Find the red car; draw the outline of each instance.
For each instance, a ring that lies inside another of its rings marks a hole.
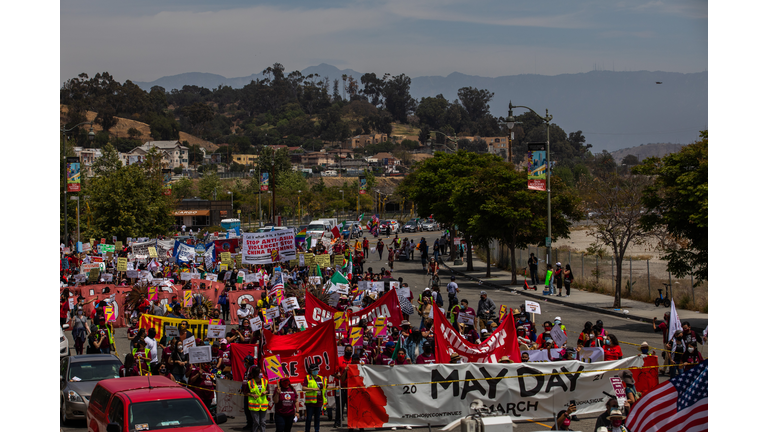
[[[101,380],[93,390],[88,408],[86,418],[89,432],[135,432],[147,430],[170,429],[181,432],[224,432],[216,425],[226,422],[226,414],[219,413],[215,420],[197,395],[188,389],[164,377],[158,376],[149,377],[131,377]]]

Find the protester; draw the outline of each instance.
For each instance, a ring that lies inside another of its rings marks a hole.
[[[605,355],[605,361],[619,360],[623,358],[623,354],[618,340],[616,336],[612,334],[608,334],[606,339],[604,339],[605,343],[604,347],[603,347]]]
[[[266,379],[261,376],[258,366],[255,365],[249,369],[247,385],[248,389],[247,408],[250,412],[252,419],[252,432],[266,432],[266,417],[268,406],[268,383]]]
[[[310,432],[313,419],[314,421],[314,432],[319,432],[320,428],[320,417],[322,409],[327,403],[326,397],[327,379],[319,375],[319,365],[312,363],[309,368],[310,375],[306,376],[302,384],[302,387],[305,393],[306,420],[305,427],[305,432]]]
[[[552,426],[551,430],[570,431],[571,417],[572,413],[576,411],[576,406],[572,404],[569,404],[568,409],[559,411],[556,417],[556,422],[554,426]]]
[[[275,414],[276,432],[290,432],[296,415],[298,396],[296,392],[290,384],[290,379],[286,378],[282,378],[279,382],[279,387],[275,389],[272,398],[275,408]]]

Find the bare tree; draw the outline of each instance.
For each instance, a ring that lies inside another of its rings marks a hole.
[[[621,308],[622,263],[628,248],[631,244],[641,245],[652,239],[658,238],[658,232],[644,230],[641,226],[640,219],[643,214],[642,200],[642,191],[651,183],[647,176],[633,175],[620,177],[614,174],[609,174],[601,178],[597,177],[580,181],[578,187],[585,206],[588,210],[594,214],[591,219],[594,224],[586,234],[596,239],[596,243],[607,246],[612,250],[617,268],[615,286],[614,308]]]

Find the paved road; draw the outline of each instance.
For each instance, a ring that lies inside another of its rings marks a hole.
[[[616,335],[622,343],[621,347],[625,356],[640,354],[637,347],[628,343],[639,344],[646,340],[653,348],[661,346],[661,335],[653,332],[650,324],[577,309],[564,305],[554,304],[541,299],[542,314],[536,317],[538,324],[559,315],[570,333],[578,334],[586,321],[594,322],[601,318],[607,331]],[[480,297],[480,291],[485,290],[498,307],[503,304],[511,308],[519,307],[527,297],[504,290],[493,290],[475,282],[457,276],[457,282],[460,289],[459,298],[468,300],[471,307],[476,308]],[[403,278],[410,286],[416,298],[420,289],[427,288],[429,281],[418,260],[407,262],[395,262],[393,276]],[[525,422],[516,426],[515,431],[528,432],[546,430],[554,423],[544,421],[539,423]],[[116,346],[122,360],[129,346],[125,327],[116,331]],[[572,423],[573,430],[594,431],[594,416]],[[374,271],[386,266],[386,254],[382,260],[378,260],[378,254],[371,254],[364,267],[373,267]],[[245,425],[245,421],[231,421],[221,426],[224,431],[238,431]],[[416,240],[425,237],[430,245],[430,253],[435,239],[439,236],[438,232],[415,234]],[[66,431],[81,431],[86,427],[85,422],[81,420],[61,430]],[[449,281],[450,275],[441,273],[441,290],[447,305],[447,296],[444,289],[445,284]],[[322,432],[334,432],[333,423],[327,420],[320,423]],[[410,317],[413,326],[419,325],[419,315],[414,315]],[[707,358],[707,346],[703,345],[702,354]],[[272,430],[275,424],[268,424],[268,430]],[[406,234],[402,237],[414,237],[414,234]],[[299,427],[303,430],[303,423]]]

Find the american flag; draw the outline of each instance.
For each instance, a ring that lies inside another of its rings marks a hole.
[[[634,406],[626,422],[626,426],[630,431],[664,432],[684,431],[689,432],[708,431],[708,360],[704,360],[702,363],[658,386],[647,394]]]
[[[283,290],[284,288],[284,283],[283,279],[282,272],[276,272],[275,275],[273,284],[269,291],[269,295],[274,295]]]

